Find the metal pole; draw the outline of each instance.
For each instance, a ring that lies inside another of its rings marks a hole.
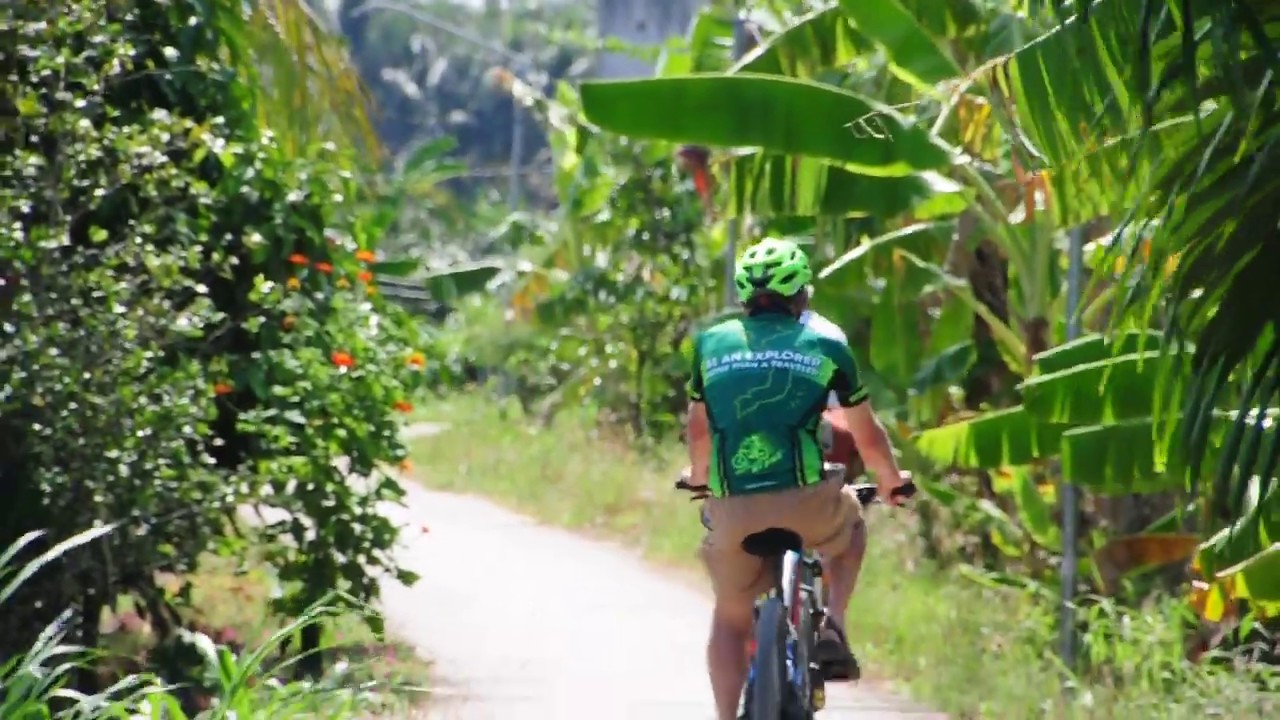
[[[520,209],[522,185],[520,173],[523,151],[524,127],[524,115],[523,108],[517,97],[517,93],[511,92],[512,121],[509,164],[510,168],[508,199],[510,210],[514,212]],[[516,0],[507,0],[505,23],[505,44],[510,44],[515,41],[513,12]],[[513,54],[514,67],[511,69],[522,82],[527,76],[529,64],[524,54]]]
[[[724,253],[725,273],[725,307],[730,308],[737,306],[737,298],[734,279],[737,247],[740,229],[740,218],[735,217],[728,220],[726,228],[726,245]],[[740,11],[734,18],[733,45],[733,57],[735,62],[745,54],[748,40],[745,21]]]
[[[1063,555],[1060,570],[1061,594],[1060,619],[1060,656],[1068,671],[1074,671],[1076,664],[1076,642],[1074,598],[1077,579],[1078,561],[1077,550],[1079,490],[1064,476],[1060,482],[1059,493],[1061,498]],[[1083,279],[1083,248],[1085,237],[1085,225],[1069,230],[1066,336],[1068,341],[1077,339],[1081,333],[1080,313]]]
[[[512,112],[512,122],[510,156],[509,160],[510,172],[508,194],[509,209],[513,212],[520,210],[522,186],[520,174],[523,150],[524,122],[524,114],[523,109],[514,92],[511,94]],[[524,78],[526,70],[523,61],[517,67],[517,77]]]

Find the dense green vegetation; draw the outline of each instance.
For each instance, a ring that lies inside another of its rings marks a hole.
[[[144,653],[169,682],[221,672],[221,714],[262,702],[244,695],[245,678],[264,673],[266,654],[290,638],[302,653],[284,673],[321,678],[322,618],[344,605],[357,610],[376,597],[378,574],[401,574],[390,551],[397,533],[375,503],[398,498],[403,490],[381,467],[405,457],[397,436],[398,414],[427,379],[421,334],[405,314],[379,297],[373,275],[396,268],[377,261],[378,201],[364,189],[355,152],[372,140],[358,115],[330,113],[316,126],[267,123],[282,96],[271,82],[307,82],[341,96],[342,73],[297,72],[324,58],[342,60],[342,50],[297,5],[83,0],[68,3],[7,5],[3,12],[3,228],[0,232],[0,438],[0,465],[6,502],[1,513],[0,678],[6,717],[40,717],[55,690],[66,681],[95,697],[64,697],[70,711],[85,712],[154,682],[97,675],[76,648],[102,645],[100,618],[130,606],[149,625],[154,646]],[[238,659],[185,629],[191,575],[207,552],[241,558],[250,544],[261,545],[283,591],[273,604],[295,622],[259,652]],[[250,508],[276,510],[286,518],[248,528],[236,515]],[[264,705],[283,712],[297,689],[291,684]],[[352,484],[347,472],[368,476],[369,482]]]
[[[513,299],[505,308],[476,297],[453,319],[455,350],[506,363],[506,387],[539,416],[586,403],[611,420],[626,418],[641,438],[665,437],[682,407],[678,368],[686,367],[688,331],[713,315],[717,295],[683,291],[723,276],[721,253],[732,225],[748,240],[770,232],[808,235],[820,270],[816,306],[849,331],[872,383],[877,407],[896,431],[906,464],[922,476],[930,499],[921,505],[921,551],[967,578],[1052,605],[1062,583],[1062,488],[1081,490],[1073,589],[1085,631],[1104,607],[1143,608],[1166,597],[1182,598],[1200,617],[1162,616],[1186,636],[1186,661],[1200,661],[1208,648],[1246,663],[1275,658],[1274,620],[1280,599],[1280,495],[1276,490],[1279,314],[1267,297],[1265,271],[1280,252],[1270,148],[1277,130],[1273,9],[1257,2],[1036,3],[875,1],[753,6],[753,46],[739,62],[729,57],[732,12],[715,5],[697,17],[685,51],[666,53],[655,79],[585,84],[533,99],[550,127],[561,206],[554,223],[541,224],[513,254],[528,263],[488,287]],[[708,148],[710,184],[702,219],[678,251],[701,262],[664,267],[649,245],[699,202],[693,183]],[[619,146],[640,157],[670,158],[684,182],[658,186],[654,169],[618,162]],[[1080,238],[1083,275],[1076,302],[1066,282],[1072,235]],[[662,318],[671,335],[627,334],[633,313]],[[1090,648],[1070,671],[1106,676],[1111,661]],[[629,191],[647,183],[648,201],[635,216],[620,216]],[[1082,338],[1068,344],[1068,316]],[[512,352],[516,337],[531,353]]]
[[[662,50],[656,79],[580,84],[594,42],[581,7],[540,4],[511,12],[439,2],[404,5],[438,19],[434,24],[362,3],[77,0],[5,5],[0,35],[3,125],[0,141],[0,476],[6,501],[0,515],[0,689],[3,717],[42,716],[62,684],[87,692],[57,701],[90,718],[158,698],[153,679],[201,681],[208,694],[178,698],[189,714],[246,708],[304,711],[312,692],[325,691],[326,618],[346,607],[370,621],[380,572],[395,573],[395,529],[375,509],[403,491],[382,468],[404,461],[397,418],[423,391],[486,377],[528,417],[556,429],[566,408],[588,408],[606,436],[623,431],[637,452],[669,453],[680,427],[690,337],[723,309],[724,248],[774,232],[807,236],[819,271],[816,307],[850,332],[880,411],[928,493],[912,531],[931,571],[916,589],[978,606],[1010,593],[1038,632],[965,625],[1022,645],[1042,678],[1052,676],[1047,625],[1061,581],[1063,488],[1080,489],[1077,591],[1084,655],[1071,671],[1081,685],[1119,690],[1118,709],[1180,684],[1199,695],[1170,694],[1186,711],[1246,701],[1248,680],[1268,677],[1280,600],[1280,432],[1280,309],[1267,290],[1277,260],[1277,10],[1259,0],[1029,3],[1010,0],[865,0],[750,3],[748,54],[732,59],[732,3],[713,3],[697,17],[685,44]],[[192,631],[191,584],[211,557],[239,558],[250,548],[283,590],[274,607],[286,620],[263,656]],[[99,619],[130,611],[147,620],[150,664],[112,674],[92,652],[63,665],[52,641],[110,647]],[[910,642],[882,657],[940,705],[970,713],[1023,712],[1022,699],[989,705],[951,697],[973,678],[924,689],[902,657]],[[531,123],[519,159],[525,211],[500,211],[516,116]],[[1157,651],[1131,636],[1131,626],[1157,628],[1166,676],[1134,677],[1132,663]],[[1084,278],[1077,294],[1066,281],[1072,234],[1082,240]],[[301,684],[245,691],[247,677],[270,673]],[[251,506],[290,514],[286,521],[245,521]],[[438,21],[470,31],[503,53],[440,29]],[[1067,343],[1070,315],[1083,338]],[[270,671],[263,657],[291,658]]]
[[[1180,598],[1154,598],[1138,613],[1108,598],[1091,605],[1082,644],[1099,670],[1078,680],[1078,704],[1073,713],[1054,690],[1062,674],[1054,650],[1054,606],[1033,594],[1018,594],[957,578],[947,564],[920,557],[918,517],[877,507],[867,512],[871,548],[846,623],[870,681],[889,682],[952,718],[1131,718],[1135,720],[1190,720],[1218,714],[1261,720],[1280,712],[1280,678],[1260,665],[1212,671],[1185,661],[1183,632],[1178,620],[1187,611]],[[430,403],[420,410],[429,417],[449,417],[451,427],[444,433],[410,442],[416,477],[435,488],[488,495],[534,517],[595,535],[616,538],[700,580],[695,550],[702,537],[695,504],[669,487],[688,455],[678,442],[637,443],[626,429],[601,426],[595,407],[566,408],[543,427],[509,422],[528,420],[512,407],[504,423],[501,406],[483,393],[472,391]]]

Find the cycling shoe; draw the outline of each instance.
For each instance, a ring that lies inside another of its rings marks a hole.
[[[855,681],[860,679],[860,665],[850,649],[843,629],[828,619],[824,623],[815,650],[815,658],[822,670],[825,680],[846,680]]]

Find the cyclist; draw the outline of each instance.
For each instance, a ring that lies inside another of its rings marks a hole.
[[[692,485],[706,487],[709,527],[700,552],[716,594],[708,648],[709,675],[721,720],[734,720],[747,671],[746,647],[752,631],[754,599],[770,585],[762,560],[746,553],[739,544],[745,536],[774,526],[792,529],[821,556],[830,593],[828,616],[816,651],[821,662],[846,665],[850,678],[858,672],[842,626],[866,547],[859,503],[839,478],[823,478],[818,426],[830,394],[846,409],[847,424],[857,448],[878,481],[880,497],[895,503],[892,491],[904,483],[887,436],[868,402],[852,352],[838,329],[833,334],[799,318],[807,306],[812,272],[805,252],[790,240],[766,239],[748,249],[738,263],[734,281],[746,315],[708,328],[695,337],[688,423]]]

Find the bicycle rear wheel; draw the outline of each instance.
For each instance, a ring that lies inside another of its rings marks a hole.
[[[787,626],[786,610],[781,598],[774,595],[761,605],[756,621],[755,638],[754,678],[752,684],[747,717],[751,720],[778,720],[782,718],[787,682],[786,674],[785,641]]]

